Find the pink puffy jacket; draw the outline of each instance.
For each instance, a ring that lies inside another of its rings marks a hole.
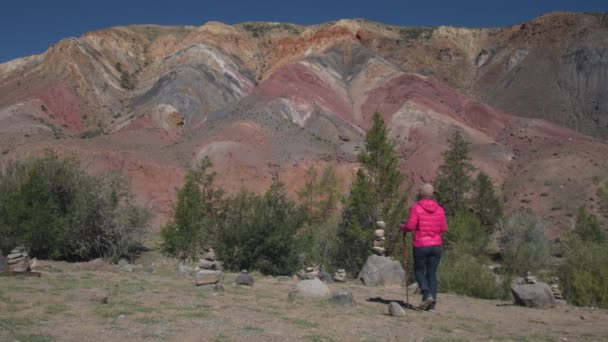
[[[441,234],[447,230],[447,225],[444,210],[437,202],[431,199],[422,199],[412,206],[407,222],[400,226],[402,231],[409,231],[413,232],[413,247],[442,246],[442,240]]]

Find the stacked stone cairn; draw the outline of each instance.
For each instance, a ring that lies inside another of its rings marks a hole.
[[[199,265],[200,270],[196,274],[196,285],[207,289],[218,290],[223,290],[224,277],[222,264],[220,261],[216,261],[215,251],[211,248],[203,256],[199,261]]]
[[[550,285],[553,295],[556,300],[557,303],[564,303],[564,298],[559,286],[559,278],[557,277],[553,277]]]
[[[29,256],[25,247],[20,246],[15,248],[11,252],[7,257],[9,266],[11,272],[27,272],[31,271],[30,262]]]
[[[385,233],[384,229],[386,224],[382,221],[377,221],[376,225],[378,229],[374,231],[374,239],[372,249],[373,253],[380,256],[385,256],[386,252],[386,250],[384,246],[385,244]]]
[[[527,272],[525,277],[524,279],[524,283],[527,284],[536,284],[537,282],[537,278],[530,273],[532,272]]]
[[[338,269],[334,277],[334,281],[339,282],[346,282],[347,280],[347,275],[345,269]]]

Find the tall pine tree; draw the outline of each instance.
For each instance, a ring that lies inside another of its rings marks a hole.
[[[338,231],[338,235],[340,242],[337,265],[346,269],[350,272],[357,272],[362,266],[369,255],[376,221],[383,220],[386,224],[386,247],[389,255],[397,256],[401,255],[402,243],[398,226],[399,222],[405,218],[407,210],[406,205],[407,194],[403,188],[404,178],[399,169],[399,160],[394,150],[395,142],[388,139],[388,133],[383,118],[379,113],[374,113],[372,127],[367,133],[365,140],[365,148],[358,154],[358,160],[361,166],[356,175],[349,195],[345,200],[342,221]]]
[[[499,197],[496,194],[490,177],[482,171],[480,171],[472,185],[471,205],[480,222],[489,233],[494,229],[494,226],[502,216],[502,208]]]
[[[471,174],[475,171],[475,167],[473,166],[469,155],[470,149],[470,143],[466,141],[460,131],[455,131],[448,139],[449,149],[443,154],[444,162],[438,169],[438,176],[436,181],[437,189],[440,195],[442,205],[449,215],[453,215],[466,207],[466,202],[465,195],[471,189],[472,181]]]

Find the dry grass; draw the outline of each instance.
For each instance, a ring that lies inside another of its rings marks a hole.
[[[52,271],[45,272],[41,278],[0,278],[0,341],[76,341],[91,340],[124,341],[349,341],[553,341],[602,340],[608,333],[604,323],[608,318],[608,312],[567,306],[544,310],[498,305],[505,302],[480,300],[445,294],[441,294],[437,313],[407,311],[405,318],[388,317],[386,304],[366,300],[375,296],[390,300],[403,300],[404,294],[400,287],[368,288],[355,285],[330,285],[332,289],[342,286],[351,288],[358,303],[353,307],[336,307],[327,302],[287,301],[287,293],[294,282],[256,275],[255,288],[235,287],[229,284],[235,275],[227,274],[225,293],[213,293],[194,287],[192,279],[177,277],[172,270],[172,262],[156,263],[152,274],[121,272],[118,268],[104,271],[80,271],[65,263],[52,263]],[[99,304],[89,300],[91,289],[105,289],[110,295],[108,304]]]

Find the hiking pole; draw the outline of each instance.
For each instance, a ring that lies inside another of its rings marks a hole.
[[[404,275],[405,284],[406,296],[406,304],[408,308],[409,306],[409,297],[408,278],[407,257],[407,246],[406,237],[406,233],[404,230],[403,235],[403,266],[405,274]]]

